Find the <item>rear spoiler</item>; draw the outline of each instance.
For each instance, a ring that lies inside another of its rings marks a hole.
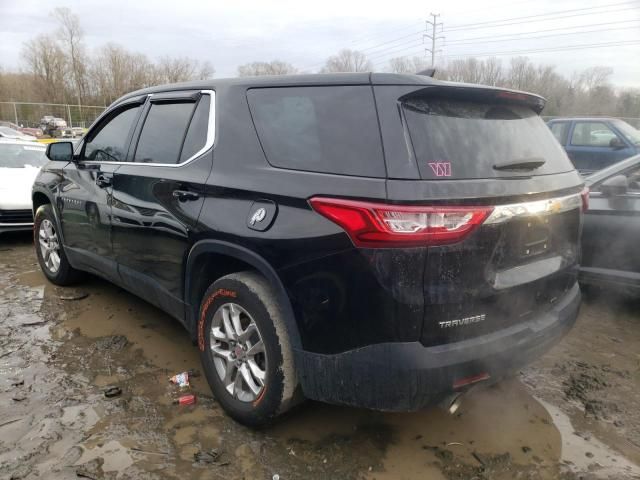
[[[547,101],[542,97],[534,94],[519,91],[488,87],[472,86],[451,84],[449,85],[436,85],[420,88],[399,98],[400,102],[421,97],[453,99],[487,103],[517,104],[527,106],[540,115]]]

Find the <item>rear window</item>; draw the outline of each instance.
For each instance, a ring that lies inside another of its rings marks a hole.
[[[539,175],[569,171],[573,168],[565,153],[541,118],[529,107],[517,105],[480,103],[432,98],[408,99],[402,103],[411,140],[422,178],[426,179],[467,178],[467,179]],[[508,170],[495,168],[518,163],[537,163],[544,161],[541,167],[531,170]]]
[[[370,86],[329,86],[325,87],[296,87],[252,89],[248,91],[247,96],[257,133],[269,163],[280,168],[358,176],[385,177],[385,170],[380,137],[372,91]]]

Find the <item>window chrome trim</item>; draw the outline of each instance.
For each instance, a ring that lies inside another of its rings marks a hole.
[[[183,162],[174,164],[153,163],[137,162],[133,161],[129,162],[105,161],[86,161],[80,160],[81,164],[94,165],[139,165],[158,167],[170,167],[175,168],[184,166],[190,163],[194,160],[202,155],[208,150],[212,148],[215,142],[216,133],[215,129],[216,125],[215,90],[200,90],[201,94],[210,96],[210,106],[206,140],[205,144],[200,150]],[[149,98],[155,94],[148,94]]]
[[[484,224],[500,224],[515,218],[543,216],[560,213],[582,208],[582,198],[580,193],[570,195],[535,201],[495,206],[493,211],[485,221]]]

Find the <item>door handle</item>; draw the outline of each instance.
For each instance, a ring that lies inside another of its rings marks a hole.
[[[96,179],[96,185],[101,188],[105,188],[112,185],[112,177],[104,174],[99,174]]]
[[[192,191],[186,190],[174,190],[172,194],[174,198],[178,199],[180,201],[191,201],[196,200],[201,196],[197,193]]]

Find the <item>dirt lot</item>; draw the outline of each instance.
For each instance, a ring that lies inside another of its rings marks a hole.
[[[91,479],[217,479],[543,479],[640,478],[640,303],[603,294],[585,302],[577,326],[565,340],[518,377],[491,388],[472,392],[454,417],[436,408],[412,414],[387,414],[306,402],[272,428],[254,433],[225,417],[201,376],[192,380],[198,403],[189,407],[172,404],[179,391],[166,380],[172,373],[200,367],[197,352],[178,323],[150,305],[105,282],[92,278],[76,288],[60,289],[46,282],[37,266],[29,235],[0,236],[0,478]],[[104,389],[112,384],[122,389],[122,395],[106,399]]]

